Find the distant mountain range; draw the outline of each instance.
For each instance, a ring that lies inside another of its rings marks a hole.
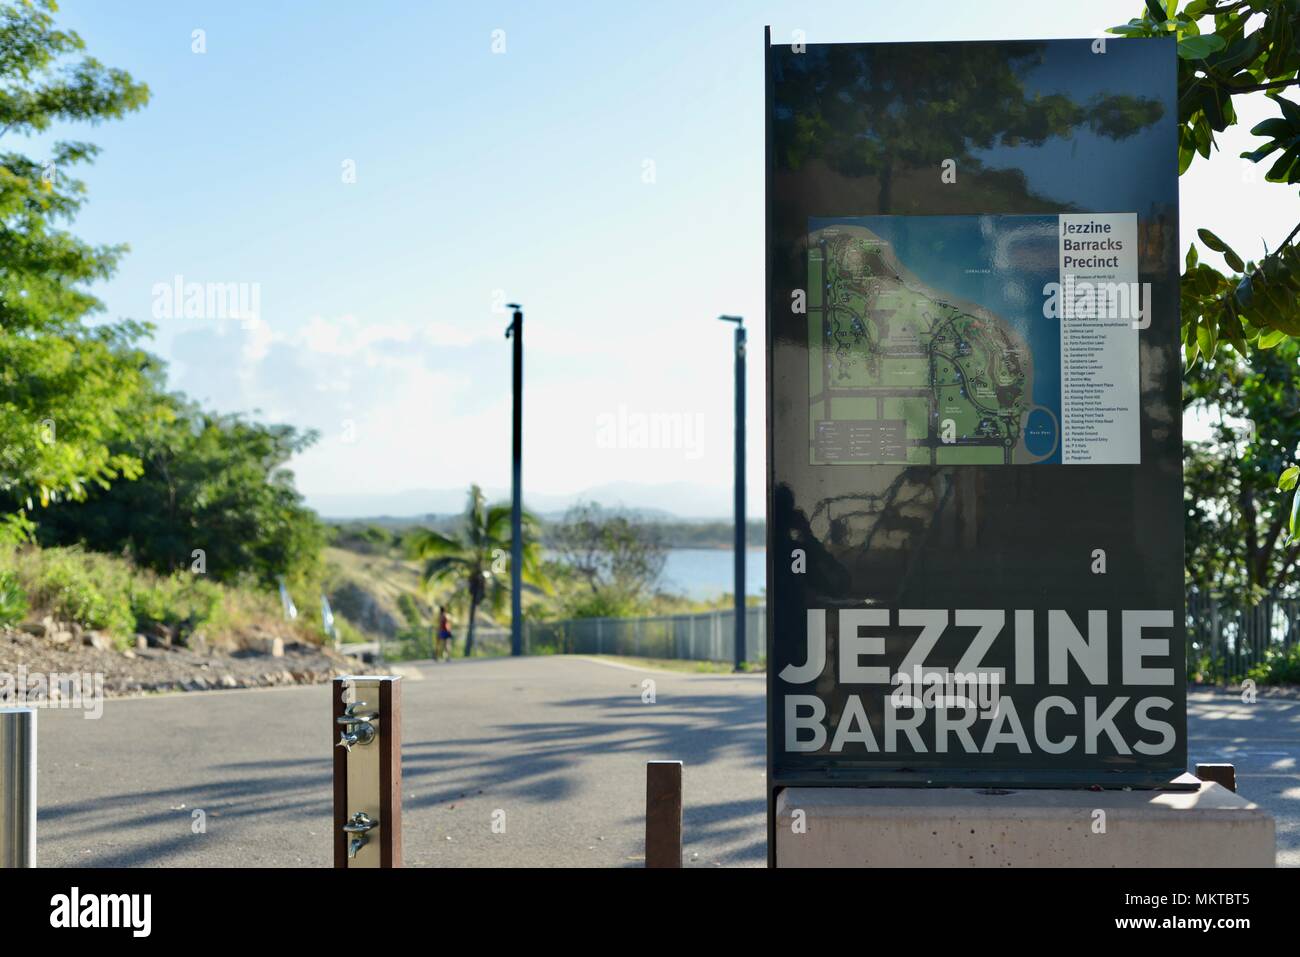
[[[524,506],[542,517],[558,516],[578,501],[594,502],[605,508],[629,511],[646,520],[701,519],[730,519],[733,507],[732,491],[729,487],[715,488],[686,482],[658,484],[616,482],[593,487],[570,494],[525,493]],[[306,494],[306,503],[325,519],[407,518],[458,513],[465,508],[467,489],[412,489],[384,494]],[[749,491],[749,514],[751,518],[763,516],[764,490],[760,487]],[[484,487],[488,501],[509,500],[509,488]]]

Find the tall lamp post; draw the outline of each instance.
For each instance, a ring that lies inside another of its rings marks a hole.
[[[734,666],[737,671],[742,669],[746,652],[745,629],[745,565],[746,529],[745,506],[745,375],[746,331],[743,325],[743,317],[723,315],[719,320],[735,323],[735,399],[734,420],[735,424],[734,503],[735,517],[734,540],[734,589],[735,625]]]
[[[521,600],[522,592],[522,506],[521,502],[522,440],[523,311],[519,304],[507,304],[513,310],[512,321],[504,334],[513,340],[513,423],[512,446],[511,570],[511,654],[518,657],[523,653],[522,630],[523,626]]]

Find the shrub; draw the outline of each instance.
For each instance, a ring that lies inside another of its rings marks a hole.
[[[1272,650],[1267,651],[1263,662],[1252,667],[1246,676],[1260,684],[1300,684],[1300,644],[1296,644],[1282,651]]]
[[[222,624],[223,588],[217,584],[185,572],[179,572],[165,578],[142,573],[132,580],[130,594],[131,606],[137,629],[149,623],[158,623],[189,632],[205,626],[218,626]]]
[[[200,630],[215,644],[238,644],[248,633],[269,631],[306,642],[320,641],[319,619],[306,614],[293,623],[285,622],[277,594],[255,587],[231,587],[185,571],[162,577],[123,558],[68,548],[11,547],[0,544],[0,622],[20,621],[33,611],[109,633],[125,648],[133,634],[154,622],[172,628],[182,637]],[[299,608],[303,608],[312,591],[300,585]]]
[[[101,556],[86,555],[75,549],[51,549],[39,553],[40,576],[31,598],[58,618],[77,622],[87,627],[121,635],[133,634],[135,622],[128,595],[129,578],[124,565]]]
[[[21,586],[15,573],[11,571],[0,571],[0,625],[12,625],[22,621],[28,612],[28,602],[26,593]]]
[[[637,602],[610,590],[596,592],[580,592],[563,603],[562,610],[567,618],[617,618],[634,616],[643,610]]]

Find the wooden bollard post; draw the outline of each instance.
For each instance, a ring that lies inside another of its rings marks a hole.
[[[645,859],[647,868],[682,868],[682,773],[683,765],[681,761],[652,761],[647,763]]]
[[[401,686],[399,676],[344,676],[335,678],[332,684],[333,810],[333,856],[335,868],[388,868],[401,866]]]
[[[1195,776],[1200,780],[1218,783],[1232,792],[1236,793],[1235,765],[1227,763],[1196,764]]]

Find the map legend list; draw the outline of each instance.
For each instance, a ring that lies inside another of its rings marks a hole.
[[[1137,232],[1136,213],[1112,214],[1068,214],[1060,216],[1060,257],[1061,283],[1060,308],[1062,387],[1062,460],[1064,464],[1136,464],[1140,463],[1139,408],[1139,332],[1134,323],[1141,318],[1141,298],[1137,280]]]
[[[816,454],[821,460],[830,462],[875,461],[905,461],[907,447],[906,422],[902,420],[839,420],[817,422],[816,439]]]

